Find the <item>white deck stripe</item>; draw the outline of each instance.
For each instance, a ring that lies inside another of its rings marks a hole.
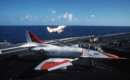
[[[9,48],[1,49],[0,50],[6,50],[13,49],[20,48],[18,45],[17,47],[13,47]]]
[[[3,44],[7,42],[5,42],[1,42],[0,44]]]
[[[15,52],[25,50],[29,48],[25,48],[23,49],[15,50],[3,53],[3,54]]]

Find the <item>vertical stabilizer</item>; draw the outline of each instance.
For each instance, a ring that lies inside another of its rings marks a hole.
[[[29,35],[29,31],[27,31],[26,34],[27,43],[33,42],[32,41]]]
[[[47,28],[48,32],[49,31],[53,29],[54,28],[48,27]]]
[[[36,43],[47,44],[45,43],[36,37],[32,32],[28,31],[27,31],[26,35],[27,41],[27,43],[35,42]]]

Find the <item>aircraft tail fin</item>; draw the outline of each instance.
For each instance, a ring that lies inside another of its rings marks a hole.
[[[47,28],[48,31],[54,28],[48,27]]]
[[[35,42],[36,43],[47,44],[45,43],[36,37],[32,32],[28,31],[26,33],[27,43]]]

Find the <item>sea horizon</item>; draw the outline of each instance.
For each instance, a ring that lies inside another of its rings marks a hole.
[[[111,26],[97,26],[99,27],[95,26],[67,26],[62,33],[59,34],[51,33],[48,32],[46,27],[49,25],[42,25],[38,26],[32,25],[34,26],[0,26],[0,34],[1,32],[0,37],[1,35],[0,40],[5,40],[11,43],[21,43],[26,42],[26,37],[25,32],[28,30],[35,34],[39,39],[43,40],[47,40],[58,39],[62,38],[77,37],[84,36],[97,35],[101,36],[111,34],[121,33],[125,33],[130,32],[130,27],[126,27],[116,26],[117,27]],[[53,26],[49,26],[53,28],[57,27],[58,26],[54,25]]]
[[[130,27],[130,26],[123,25],[125,26],[121,25],[120,26],[116,25],[65,25],[68,26],[80,26],[78,27],[83,26],[84,28],[84,26],[88,27],[86,26],[97,27]],[[8,26],[18,26],[16,27],[21,26],[61,26],[59,25],[0,25],[0,27],[5,26],[5,27]]]

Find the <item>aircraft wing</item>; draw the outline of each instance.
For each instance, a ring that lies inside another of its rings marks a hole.
[[[70,66],[73,64],[71,62],[75,60],[78,60],[76,59],[61,58],[51,58],[49,59],[48,59],[42,62],[37,66],[36,66],[34,70],[43,70],[52,71],[58,69],[64,68],[65,67]]]
[[[62,25],[64,26],[58,26],[57,29],[60,30],[65,28],[67,26]]]
[[[19,46],[20,47],[35,47],[39,45],[36,44],[26,44]]]

